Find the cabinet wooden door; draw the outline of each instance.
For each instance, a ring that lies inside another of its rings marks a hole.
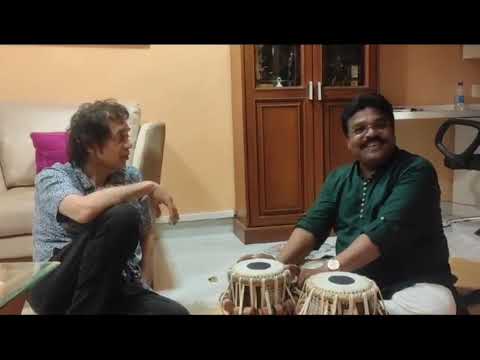
[[[352,160],[346,147],[345,138],[342,132],[340,117],[344,107],[358,93],[377,91],[376,47],[368,45],[244,45],[232,52],[232,103],[234,123],[234,140],[236,203],[236,217],[234,231],[244,243],[286,240],[298,220],[311,206],[322,186],[326,175],[336,167]]]
[[[314,155],[313,134],[313,101],[312,66],[312,46],[292,45],[254,45],[245,47],[245,63],[246,121],[248,182],[250,226],[265,226],[294,224],[310,205],[314,197],[314,185],[313,162]]]
[[[326,174],[338,167],[344,164],[351,163],[353,159],[350,152],[347,147],[346,142],[346,138],[343,132],[341,122],[341,116],[345,106],[349,102],[339,101],[331,101],[324,104],[324,123],[325,141],[324,164]]]
[[[342,129],[341,117],[344,107],[357,95],[364,93],[372,93],[377,91],[377,47],[373,45],[361,45],[315,45],[312,50],[313,56],[313,68],[312,72],[316,90],[314,107],[315,145],[315,152],[321,156],[321,161],[315,160],[315,188],[317,193],[320,191],[325,178],[332,170],[344,164],[350,163],[354,160],[346,146],[346,139]]]

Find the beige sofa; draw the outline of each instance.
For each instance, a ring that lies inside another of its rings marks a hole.
[[[66,131],[71,117],[76,110],[79,104],[71,106],[0,103],[0,262],[11,261],[30,261],[33,255],[32,222],[34,203],[35,153],[29,133],[35,131]],[[140,169],[146,179],[160,182],[165,136],[165,125],[161,123],[153,123],[141,124],[141,115],[140,108],[136,105],[127,105],[130,115],[131,135],[133,146],[129,163]]]

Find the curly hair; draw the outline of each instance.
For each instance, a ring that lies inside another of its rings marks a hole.
[[[88,148],[94,145],[102,147],[111,136],[111,132],[109,124],[111,122],[126,121],[129,117],[129,113],[125,106],[121,105],[114,98],[105,100],[82,104],[70,120],[68,150],[69,158],[72,165],[83,169],[88,159]]]

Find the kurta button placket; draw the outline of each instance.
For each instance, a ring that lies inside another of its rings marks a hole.
[[[366,200],[366,198],[367,184],[369,183],[368,179],[366,182],[364,179],[363,184],[363,189],[361,202],[360,217],[361,218],[363,218],[363,213]]]

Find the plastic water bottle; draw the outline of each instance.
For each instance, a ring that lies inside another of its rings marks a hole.
[[[465,108],[464,98],[464,94],[463,81],[461,81],[457,83],[456,94],[455,98],[454,105],[456,111],[463,111]]]

